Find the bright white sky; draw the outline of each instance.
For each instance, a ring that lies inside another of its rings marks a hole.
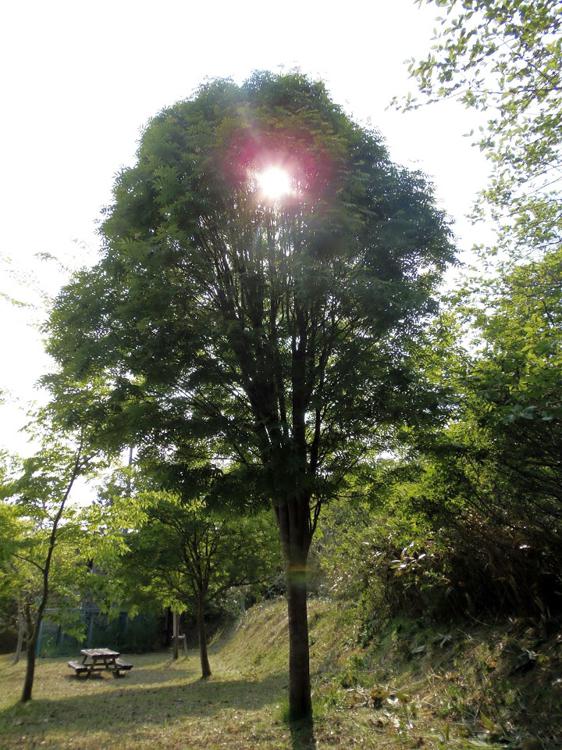
[[[0,205],[3,213],[0,237],[0,291],[34,306],[20,309],[0,299],[1,387],[8,403],[0,409],[0,447],[24,451],[25,439],[19,434],[29,402],[40,397],[33,385],[49,366],[37,328],[45,314],[43,295],[53,295],[68,276],[60,269],[37,259],[36,253],[51,253],[75,268],[95,259],[98,242],[95,226],[102,207],[110,201],[113,178],[122,165],[132,164],[142,125],[162,108],[190,95],[203,80],[223,75],[241,82],[253,69],[298,69],[325,81],[335,101],[359,122],[378,128],[385,138],[394,161],[424,170],[435,182],[438,202],[454,220],[459,247],[466,250],[487,231],[476,232],[465,219],[477,191],[485,184],[487,168],[483,158],[464,135],[475,123],[461,106],[450,102],[407,114],[386,109],[392,97],[413,90],[404,62],[429,50],[436,9],[418,8],[412,0],[348,0],[344,4],[319,0],[284,0],[279,4],[245,0],[232,1],[146,0],[3,0],[0,7],[0,104]]]

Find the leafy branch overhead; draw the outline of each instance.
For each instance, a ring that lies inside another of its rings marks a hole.
[[[556,245],[560,241],[562,216],[560,205],[562,118],[562,48],[560,3],[556,0],[419,0],[419,4],[435,5],[446,12],[439,22],[434,47],[425,59],[410,61],[410,73],[418,84],[421,97],[409,97],[400,105],[407,109],[445,98],[455,98],[466,106],[483,112],[487,122],[481,127],[478,143],[492,163],[492,177],[484,196],[494,216],[502,225],[504,239],[519,243],[525,250],[534,247],[544,250]]]

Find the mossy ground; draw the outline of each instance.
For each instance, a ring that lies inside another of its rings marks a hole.
[[[560,663],[561,640],[555,633],[541,634],[536,628],[519,623],[462,630],[441,631],[406,620],[393,622],[369,647],[359,648],[347,607],[315,600],[310,604],[311,642],[315,713],[313,737],[289,727],[283,719],[286,708],[287,623],[284,601],[254,606],[234,629],[224,634],[211,648],[212,679],[200,681],[196,651],[174,663],[167,653],[128,657],[136,667],[120,681],[106,675],[86,680],[71,675],[65,659],[41,659],[38,663],[33,701],[25,706],[17,704],[23,678],[24,664],[11,665],[9,656],[0,657],[0,748],[96,748],[229,748],[233,750],[319,748],[377,748],[381,750],[408,750],[416,747],[431,750],[513,747],[529,750],[561,748],[559,729],[561,724],[562,686]]]

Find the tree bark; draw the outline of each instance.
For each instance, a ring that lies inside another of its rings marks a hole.
[[[28,641],[27,646],[27,651],[26,670],[23,690],[22,693],[21,702],[24,703],[31,699],[34,680],[35,665],[36,659],[36,639],[34,638]]]
[[[199,646],[202,677],[203,680],[211,676],[211,670],[208,657],[207,644],[207,638],[204,614],[204,607],[205,603],[203,595],[200,595],[197,604],[197,622]]]
[[[310,718],[312,714],[312,708],[309,663],[309,645],[307,607],[307,589],[306,576],[302,576],[301,580],[296,579],[290,572],[287,576],[288,618],[289,624],[289,710],[291,722]]]
[[[289,716],[291,721],[307,721],[312,719],[312,709],[309,658],[309,646],[307,604],[307,562],[311,536],[308,503],[301,498],[300,503],[292,499],[286,504],[277,507],[276,512],[285,560],[287,588],[289,636]]]
[[[38,628],[37,623],[33,624],[32,617],[29,604],[26,604],[25,616],[27,633],[26,654],[26,670],[22,694],[21,701],[23,704],[31,699],[34,680]]]

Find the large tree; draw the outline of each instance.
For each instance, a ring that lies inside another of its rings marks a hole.
[[[50,322],[50,350],[63,369],[52,385],[63,398],[68,379],[100,377],[110,384],[106,415],[123,429],[123,440],[155,440],[171,445],[192,435],[210,441],[219,463],[238,462],[273,504],[286,566],[290,649],[290,713],[293,719],[311,716],[306,577],[308,553],[322,502],[336,491],[340,479],[366,448],[380,444],[392,425],[429,411],[431,403],[414,368],[413,346],[423,323],[435,308],[433,291],[452,252],[443,215],[433,207],[430,188],[423,177],[393,165],[378,134],[358,127],[330,100],[323,86],[300,75],[276,75],[256,74],[240,87],[223,80],[206,85],[191,99],[164,110],[150,122],[142,137],[136,164],[119,175],[102,230],[105,242],[102,260],[94,268],[80,273],[58,298]]]

